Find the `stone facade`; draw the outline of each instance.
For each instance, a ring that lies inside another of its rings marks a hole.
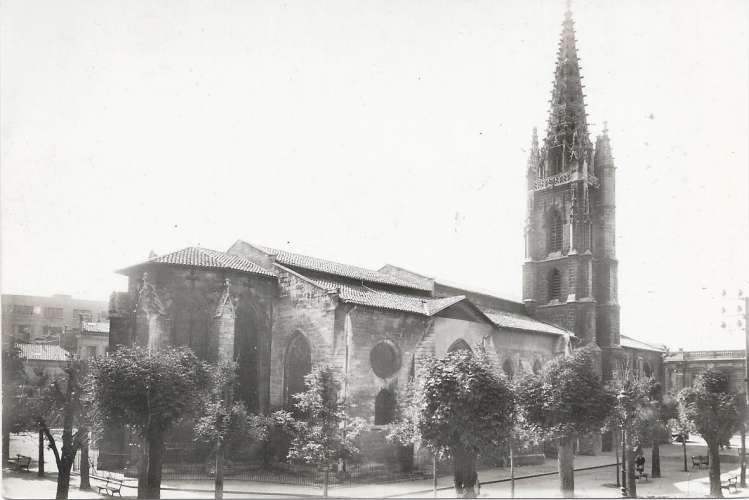
[[[523,297],[528,310],[535,317],[575,332],[583,343],[594,343],[600,348],[602,376],[610,378],[627,357],[620,338],[617,269],[615,246],[615,167],[607,130],[597,137],[595,145],[590,141],[573,22],[569,10],[565,17],[560,41],[547,130],[541,141],[534,129],[527,169],[526,260],[523,271]]]
[[[615,243],[614,164],[606,131],[593,144],[589,141],[571,15],[564,20],[548,130],[541,146],[535,131],[528,166],[528,214],[526,222],[526,261],[523,271],[523,304],[449,284],[393,265],[371,270],[238,241],[224,252],[189,247],[122,270],[129,278],[129,292],[111,296],[111,346],[137,344],[156,349],[169,345],[187,345],[209,363],[232,357],[239,362],[243,398],[251,410],[266,413],[278,408],[293,409],[293,394],[304,389],[303,378],[315,365],[328,364],[340,371],[344,383],[342,391],[349,413],[370,423],[361,443],[365,461],[388,464],[403,460],[403,452],[384,442],[385,426],[392,420],[399,398],[425,359],[457,349],[484,349],[495,369],[510,377],[537,371],[553,356],[568,353],[575,344],[594,343],[601,353],[597,368],[604,377],[612,377],[627,359],[658,377],[662,377],[661,349],[620,336]]]
[[[240,367],[241,397],[252,411],[266,413],[279,408],[293,408],[293,394],[303,389],[303,377],[315,365],[326,364],[338,369],[344,381],[343,394],[351,416],[364,418],[370,426],[362,437],[367,461],[391,464],[402,451],[384,441],[386,426],[394,416],[394,407],[427,356],[441,356],[458,347],[485,349],[492,363],[509,377],[536,370],[555,354],[567,351],[574,333],[534,319],[525,314],[522,304],[430,281],[411,279],[412,273],[401,269],[396,275],[389,269],[374,271],[262,247],[239,241],[225,252],[190,247],[120,271],[129,277],[129,292],[111,297],[110,326],[110,349],[135,344],[157,349],[170,345],[191,347],[201,358],[213,364],[221,359],[236,359]]]
[[[746,393],[745,378],[746,378],[745,351],[741,350],[704,351],[688,351],[680,350],[666,355],[664,362],[664,374],[666,391],[672,394],[676,394],[685,387],[692,387],[698,376],[708,369],[715,369],[723,371],[727,376],[731,390],[736,393]]]

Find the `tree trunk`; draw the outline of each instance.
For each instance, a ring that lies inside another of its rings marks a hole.
[[[616,463],[616,487],[619,488],[621,487],[620,478],[620,470],[621,464],[619,456],[619,437],[618,432],[612,431],[612,439],[615,453]]]
[[[58,473],[56,496],[56,500],[67,500],[69,491],[70,480],[70,476],[73,460],[68,457],[69,452],[63,451],[63,457],[60,469]]]
[[[709,451],[709,462],[710,496],[714,498],[722,498],[720,474],[720,455],[719,446],[717,441],[708,444]]]
[[[567,498],[574,497],[574,437],[568,436],[559,440],[558,449],[558,468],[560,480],[560,490],[563,496]]]
[[[682,433],[681,436],[682,443],[683,459],[684,472],[688,472],[687,460],[686,443],[686,435]]]
[[[3,463],[6,464],[9,457],[10,434],[9,427],[6,422],[3,422],[2,437],[2,449]]]
[[[457,498],[476,498],[475,486],[477,481],[476,464],[476,454],[464,449],[455,449],[453,452],[454,484]]]
[[[637,498],[635,471],[636,473],[636,469],[634,457],[634,451],[632,447],[632,431],[628,430],[625,435],[626,437],[625,441],[626,443],[625,451],[626,463],[626,469],[627,491],[629,498]]]
[[[160,499],[161,474],[164,442],[163,441],[163,435],[159,434],[151,437],[148,448],[148,463],[146,483],[147,494],[149,499]]]
[[[740,428],[741,434],[741,447],[739,451],[740,455],[740,482],[739,486],[743,488],[747,486],[746,481],[746,461],[745,457],[746,451],[746,423],[743,423]]]
[[[138,467],[138,482],[137,499],[143,499],[148,498],[147,493],[148,486],[147,479],[148,475],[149,449],[149,441],[145,439],[143,441]]]
[[[44,433],[43,429],[39,428],[38,433],[38,476],[43,477],[45,474],[44,442]]]
[[[652,444],[651,461],[651,478],[661,478],[660,464],[659,443],[657,438],[654,439]]]
[[[215,500],[223,500],[224,476],[224,449],[223,442],[219,441],[217,445],[216,461],[215,480]]]
[[[85,440],[81,447],[80,454],[81,452],[80,471],[80,484],[79,489],[91,489],[89,471],[89,447],[88,436],[84,435]]]

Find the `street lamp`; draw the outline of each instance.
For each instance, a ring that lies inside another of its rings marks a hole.
[[[626,407],[627,396],[623,388],[616,396],[619,406],[623,412],[620,416],[621,424],[621,447],[622,451],[621,474],[621,491],[622,497],[627,497],[626,464],[626,441],[625,437],[627,420],[627,405]]]

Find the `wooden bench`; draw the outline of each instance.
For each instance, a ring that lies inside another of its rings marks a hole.
[[[98,486],[98,493],[101,494],[103,490],[105,494],[112,496],[116,493],[117,495],[121,496],[121,488],[123,483],[123,479],[117,479],[108,477],[104,486]]]
[[[20,471],[24,469],[28,472],[31,461],[31,456],[25,456],[17,454],[15,458],[9,458],[8,463],[12,466],[13,470]]]
[[[696,467],[700,469],[702,465],[709,466],[709,457],[707,456],[693,456],[691,457],[693,469],[694,468]]]
[[[726,489],[730,493],[732,487],[734,489],[734,493],[738,491],[738,476],[730,476],[725,479],[721,479],[721,489]]]

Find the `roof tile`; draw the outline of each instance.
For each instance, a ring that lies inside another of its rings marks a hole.
[[[300,254],[294,253],[258,245],[252,245],[270,255],[275,255],[276,261],[282,265],[304,269],[362,281],[425,291],[432,291],[429,287],[385,273]]]
[[[188,247],[181,250],[152,258],[145,262],[123,269],[123,271],[151,263],[155,263],[190,266],[206,268],[226,269],[272,277],[276,277],[274,273],[265,269],[244,257],[233,255],[218,251],[199,247]]]
[[[499,327],[509,328],[521,330],[531,331],[562,335],[574,335],[574,333],[553,325],[522,315],[510,312],[491,309],[480,307],[481,311],[495,323]]]
[[[400,294],[374,289],[364,286],[356,286],[325,280],[312,280],[315,284],[330,290],[335,290],[343,301],[372,307],[402,311],[431,316],[448,307],[464,299],[464,296],[459,296],[444,298],[434,298]]]
[[[42,344],[14,344],[20,351],[20,358],[24,360],[55,361],[67,361],[70,357],[70,353],[58,345]]]

